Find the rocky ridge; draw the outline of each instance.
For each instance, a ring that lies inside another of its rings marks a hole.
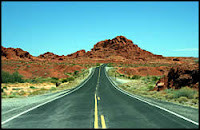
[[[90,49],[92,50],[87,52],[84,50],[80,50],[74,53],[64,56],[65,55],[60,56],[50,52],[47,52],[36,57],[33,56],[29,54],[30,53],[19,48],[8,48],[2,47],[1,52],[2,52],[1,56],[5,59],[24,59],[39,60],[43,59],[54,60],[64,60],[73,58],[91,58],[95,59],[96,58],[100,58],[104,60],[111,59],[121,59],[125,60],[129,59],[132,60],[145,61],[149,59],[163,59],[164,57],[160,55],[156,55],[148,51],[144,50],[140,48],[130,40],[123,36],[114,37],[116,38],[101,41],[96,43],[92,49]]]

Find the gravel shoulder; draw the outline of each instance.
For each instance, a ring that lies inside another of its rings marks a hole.
[[[59,96],[68,92],[74,88],[70,89],[69,89],[56,92],[43,94],[41,95],[37,95],[28,97],[12,98],[1,98],[1,117],[2,121],[4,121],[16,115],[33,107],[40,104],[53,99]],[[79,85],[78,86],[82,83],[87,79],[94,69],[90,67],[88,76],[81,80]]]
[[[154,98],[146,97],[139,95],[135,95],[131,93],[129,94],[131,94],[138,97],[151,103],[167,109],[178,114],[190,119],[196,122],[199,122],[199,109],[193,108],[194,107],[185,106],[173,103],[172,102],[162,101]],[[131,80],[126,79],[122,79],[114,77],[109,77],[117,87],[118,86],[121,84],[129,82]],[[105,67],[106,71],[106,72],[111,68],[113,67]]]

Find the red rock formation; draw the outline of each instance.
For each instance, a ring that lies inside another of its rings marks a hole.
[[[76,58],[80,57],[85,56],[86,53],[85,50],[80,50],[76,52],[69,55],[66,55],[71,58]]]
[[[92,58],[104,58],[102,59],[108,58],[111,56],[121,56],[125,58],[125,59],[129,59],[143,61],[148,59],[155,58],[161,59],[164,58],[163,56],[159,55],[155,55],[150,52],[143,50],[140,48],[130,40],[123,36],[118,36],[111,40],[109,39],[107,40],[101,41],[94,45],[94,46],[86,55]]]
[[[6,48],[2,47],[2,56],[7,58],[8,59],[25,58],[29,59],[46,60],[44,59],[53,60],[64,60],[68,58],[84,58],[82,59],[89,58],[93,58],[96,60],[98,60],[104,62],[101,60],[110,61],[126,61],[127,59],[139,61],[145,61],[149,59],[160,59],[164,58],[163,56],[159,55],[155,55],[150,52],[143,50],[140,48],[130,40],[123,36],[118,36],[110,40],[110,39],[98,42],[99,43],[95,44],[91,51],[86,52],[85,50],[80,50],[74,53],[70,54],[66,56],[63,55],[63,56],[56,55],[50,52],[45,53],[40,55],[41,56],[35,57],[31,56],[28,52],[24,51],[23,50],[19,48],[15,49],[11,48]]]
[[[171,68],[166,76],[160,79],[157,83],[154,89],[155,90],[159,91],[165,89],[173,88],[174,89],[179,89],[186,86],[193,88],[198,89],[199,81],[199,67],[196,63],[196,65],[179,65]]]
[[[59,57],[60,56],[53,54],[55,53],[47,52],[38,56],[39,58],[48,59],[55,59]]]
[[[28,54],[30,53],[26,51],[21,50],[23,49],[18,48],[14,49],[16,48],[4,48],[2,45],[1,47],[1,57],[3,57],[5,59],[34,59],[32,55]]]

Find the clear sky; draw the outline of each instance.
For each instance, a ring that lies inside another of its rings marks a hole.
[[[111,39],[117,36],[122,35],[131,40],[141,48],[151,52],[155,54],[159,54],[165,56],[171,56],[198,57],[199,49],[199,4],[197,1],[191,2],[137,2],[133,1],[127,2],[99,2],[96,1],[92,2],[1,2],[2,15],[1,18],[2,36],[1,45],[5,47],[21,48],[22,49],[29,52],[32,56],[37,56],[46,52],[52,52],[58,55],[65,55],[73,53],[81,49],[84,49],[89,52],[97,42],[107,39]]]

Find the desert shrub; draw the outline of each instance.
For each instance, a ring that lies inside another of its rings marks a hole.
[[[69,78],[62,79],[61,83],[62,81],[62,83],[72,81],[74,80],[74,77],[67,77]]]
[[[25,95],[27,93],[23,90],[22,90],[18,92],[18,95]]]
[[[76,70],[75,72],[74,70],[74,75],[76,75],[80,72]]]
[[[158,76],[153,76],[151,77],[152,81],[154,81],[155,82],[159,80],[160,77]]]
[[[2,71],[1,73],[2,79],[2,83],[13,83],[17,82],[22,83],[24,82],[23,76],[18,73],[17,71],[12,74],[11,74],[8,72]]]
[[[17,82],[22,83],[25,81],[21,78],[24,76],[20,75],[17,71],[15,72],[14,72],[12,76],[13,78],[13,82]]]
[[[47,81],[47,79],[42,77],[38,77],[32,80],[34,83],[42,83]]]
[[[142,77],[139,75],[134,75],[133,74],[132,79],[140,79]]]
[[[7,97],[12,98],[16,97],[16,95],[15,94],[11,94]]]
[[[173,99],[173,94],[171,93],[167,94],[166,94],[165,98],[170,100]]]
[[[197,104],[198,103],[198,99],[193,99],[190,101],[194,104]]]
[[[124,77],[124,75],[123,74],[119,74],[120,77]]]
[[[100,63],[96,63],[96,66],[100,66]]]
[[[12,90],[20,90],[20,88],[12,88]]]
[[[171,89],[165,89],[164,91],[168,94],[173,94],[173,89],[169,88]]]
[[[64,75],[68,75],[69,76],[73,74],[70,72],[66,72],[68,73],[64,73]]]
[[[53,77],[50,78],[53,80],[59,80],[59,78]]]
[[[7,93],[6,92],[2,92],[1,95],[2,98],[6,98],[7,97]]]
[[[109,63],[108,62],[107,67],[113,67],[113,63]]]
[[[29,87],[32,89],[36,89],[36,87],[32,86]]]
[[[34,91],[31,93],[30,94],[30,95],[34,95],[43,94],[46,92],[47,92],[48,89],[42,88],[41,89]]]
[[[46,78],[42,77],[36,77],[38,78],[30,79],[26,79],[26,82],[33,83],[42,83],[47,82],[56,83],[59,79],[55,77],[50,77]]]
[[[8,94],[8,98],[13,98],[17,97],[16,92],[11,92],[11,93],[9,96]]]
[[[68,79],[66,78],[61,80],[62,83],[67,82],[68,82]]]
[[[148,92],[144,91],[140,91],[140,94],[143,95],[148,95]]]
[[[147,87],[149,91],[152,90],[153,90],[154,86],[152,85],[148,85],[148,87]]]
[[[52,80],[51,83],[58,83],[58,80]]]
[[[140,79],[144,81],[144,83],[150,83],[150,77],[148,76],[144,77],[143,77]]]
[[[7,86],[5,86],[2,88],[7,90]]]
[[[147,75],[149,76],[145,76],[140,79],[145,83],[149,83],[154,84],[160,79],[160,76],[151,76]]]
[[[56,87],[52,87],[51,86],[50,91],[55,91],[56,89]]]
[[[187,102],[188,100],[188,98],[186,97],[180,96],[182,97],[180,97],[176,100],[180,103]]]
[[[53,77],[51,77],[51,83],[58,83],[59,78]]]
[[[66,79],[68,79],[68,81],[73,81],[74,79],[74,77],[70,77]]]
[[[199,99],[199,94],[197,93],[195,93],[193,97],[195,99]]]
[[[189,98],[187,99],[192,99],[196,93],[196,90],[191,90],[193,89],[186,87],[184,87],[178,90],[174,90],[173,92],[174,98],[185,97]]]

